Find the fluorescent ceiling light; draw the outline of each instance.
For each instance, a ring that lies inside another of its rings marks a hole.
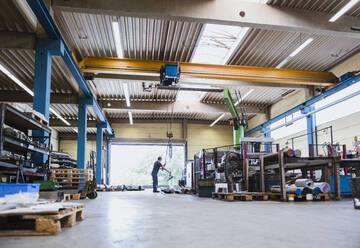
[[[283,67],[289,60],[290,62],[290,59],[294,57],[306,47],[314,40],[313,38],[309,38],[297,48],[287,57],[280,63],[275,67],[278,68],[278,69]]]
[[[307,46],[313,41],[313,38],[309,38],[295,50],[289,55],[289,57],[293,57],[295,56]]]
[[[75,128],[72,129],[77,133],[78,133],[78,130]]]
[[[119,22],[115,21],[116,22],[112,22],[113,31],[115,42],[116,50],[118,58],[123,58],[124,56],[124,52],[122,46],[121,38],[120,37],[120,33]]]
[[[50,107],[50,112],[51,112],[62,121],[67,125],[70,126],[72,125],[67,121],[58,113]]]
[[[239,104],[254,91],[254,89],[250,89],[245,95],[241,97],[242,98],[238,100],[234,105],[237,106]]]
[[[125,97],[127,107],[130,107],[131,106],[130,101],[130,97],[129,93],[128,84],[126,83],[124,83],[122,84]]]
[[[32,96],[34,96],[34,94],[32,90],[31,90],[24,84],[18,79],[9,71],[1,64],[0,65],[0,70],[16,83],[18,85],[22,88],[29,94]]]
[[[132,112],[129,111],[128,113],[130,124],[131,125],[133,125],[133,121]]]
[[[31,90],[27,87],[19,80],[9,71],[1,64],[0,65],[0,70],[5,74],[17,84],[21,87],[29,94],[33,97],[34,97],[34,94],[32,90]],[[67,125],[70,126],[71,124],[67,121],[59,114],[51,108],[49,110],[55,115],[62,121]]]
[[[333,16],[329,19],[329,22],[335,22],[337,20],[349,10],[356,4],[360,1],[358,0],[352,0],[349,2]]]
[[[210,124],[210,127],[214,126],[217,122],[221,120],[225,115],[225,113],[224,113],[220,115],[214,122]]]
[[[250,89],[245,95],[234,104],[236,106],[253,92],[254,89]],[[225,113],[224,113],[218,117],[213,123],[211,123],[210,127],[214,126],[217,122],[221,120],[225,115]]]

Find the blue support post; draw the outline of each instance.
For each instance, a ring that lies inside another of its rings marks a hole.
[[[263,133],[264,133],[264,138],[271,138],[271,133],[266,131],[270,130],[270,128],[269,127],[265,127],[263,128],[262,128],[260,132]],[[270,144],[269,143],[265,143],[265,151],[267,152],[271,152],[271,148],[272,148]]]
[[[32,11],[35,15],[45,31],[49,38],[56,40],[62,44],[63,50],[61,55],[65,64],[66,64],[69,70],[72,74],[75,80],[78,84],[80,89],[85,96],[86,97],[90,98],[94,101],[93,108],[101,122],[106,122],[109,135],[113,136],[114,134],[112,129],[100,107],[92,93],[89,86],[83,76],[77,64],[72,56],[59,31],[43,0],[26,0]]]
[[[111,144],[109,140],[108,139],[106,143],[107,147],[107,153],[106,168],[106,184],[110,185],[110,150]]]
[[[33,109],[42,114],[43,114],[46,120],[49,120],[50,105],[51,77],[51,68],[52,56],[55,55],[61,56],[64,52],[64,47],[62,43],[58,40],[46,39],[37,39],[36,44],[35,64],[34,79],[34,88]],[[49,144],[49,141],[46,137],[50,136],[48,133],[42,130],[33,130],[32,135],[39,138],[35,139],[43,143]],[[45,163],[48,157],[47,155],[39,153],[35,153],[35,161],[39,163]]]
[[[102,183],[103,174],[102,176],[103,170],[103,154],[102,150],[103,144],[103,129],[106,128],[106,123],[98,123],[97,125],[96,144],[96,180],[97,184],[102,184],[103,182]]]
[[[310,115],[306,117],[307,125],[307,135],[309,151],[309,157],[313,157],[314,155],[314,135],[314,118],[312,113],[311,115]],[[314,107],[312,106],[308,106],[301,110],[302,115],[303,114],[306,114],[314,110]]]
[[[84,98],[80,99],[79,98],[78,113],[78,129],[77,150],[77,168],[84,169],[86,164],[86,152],[87,130],[87,107],[93,105],[93,103],[92,99]]]

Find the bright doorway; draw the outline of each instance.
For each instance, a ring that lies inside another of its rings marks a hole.
[[[151,172],[155,161],[156,161],[158,156],[161,156],[163,159],[162,163],[164,163],[167,152],[167,145],[153,144],[111,144],[110,177],[110,185],[134,185],[151,186],[152,184]],[[159,185],[176,185],[181,176],[185,163],[184,145],[173,145],[172,150],[172,156],[171,160],[167,155],[166,162],[166,166],[171,172],[174,177],[169,183],[167,180],[169,175],[165,172],[159,171]]]

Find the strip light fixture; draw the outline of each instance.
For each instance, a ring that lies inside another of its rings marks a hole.
[[[122,46],[121,38],[120,37],[120,33],[119,22],[115,21],[113,21],[112,24],[114,38],[115,42],[116,50],[118,58],[123,58],[124,56],[124,52]]]
[[[133,125],[133,120],[132,113],[130,110],[128,113],[130,124],[131,125]]]
[[[313,38],[309,38],[297,48],[286,58],[280,63],[276,66],[277,69],[281,68],[289,61],[299,53],[306,47],[314,40]]]
[[[0,65],[0,71],[1,71],[11,79],[19,86],[22,88],[29,94],[33,97],[34,97],[34,94],[32,90],[31,90],[17,78],[8,70],[1,64]],[[51,108],[50,107],[50,112],[51,112],[67,125],[70,126],[72,125],[67,121],[59,114]]]
[[[329,22],[334,22],[336,21],[342,16],[356,4],[360,1],[358,0],[352,0],[349,2],[342,8],[333,16],[329,19]]]
[[[122,84],[125,97],[127,107],[130,107],[131,106],[130,101],[130,96],[129,92],[128,85],[127,83],[124,83]]]
[[[9,71],[1,64],[0,65],[0,70],[11,79],[18,85],[22,88],[29,94],[32,96],[34,96],[34,94],[32,90],[31,90],[24,84],[19,80]]]
[[[66,120],[58,113],[50,107],[50,112],[52,113],[67,125],[70,126],[72,125]]]
[[[250,89],[245,95],[234,104],[236,106],[238,105],[247,97],[254,91],[254,89]],[[224,117],[226,113],[224,113],[220,115],[214,122],[210,124],[210,127],[212,127]]]

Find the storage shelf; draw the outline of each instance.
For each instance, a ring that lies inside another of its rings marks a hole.
[[[7,104],[2,103],[0,106],[0,155],[5,150],[14,154],[33,158],[34,153],[38,153],[48,155],[50,155],[50,145],[51,130],[46,120],[43,120],[32,113],[28,115]],[[41,162],[33,167],[27,167],[29,163],[22,163],[19,165],[12,158],[11,161],[0,161],[0,169],[2,174],[11,175],[18,175],[18,171],[20,170],[24,176],[39,177],[45,177],[47,173],[43,173],[43,166],[48,166],[48,164],[42,164]],[[42,148],[36,145],[28,139],[25,140],[20,138],[24,135],[17,132],[19,131],[28,136],[31,130],[41,130],[47,133],[46,137],[35,137],[36,139],[43,140],[42,142],[48,141],[49,143]],[[17,130],[17,131],[11,132],[4,131],[6,126]],[[14,136],[10,135],[14,132]]]
[[[41,153],[49,155],[49,151],[47,149],[43,149],[33,146],[35,145],[28,144],[28,143],[24,141],[20,141],[16,139],[9,136],[4,135],[4,147],[5,149],[8,148],[16,150],[20,152],[24,152],[29,151]]]
[[[43,130],[49,133],[51,132],[51,128],[38,121],[30,117],[16,109],[6,104],[1,104],[0,107],[4,105],[5,111],[5,124],[15,128],[16,129],[24,131],[31,130]]]

